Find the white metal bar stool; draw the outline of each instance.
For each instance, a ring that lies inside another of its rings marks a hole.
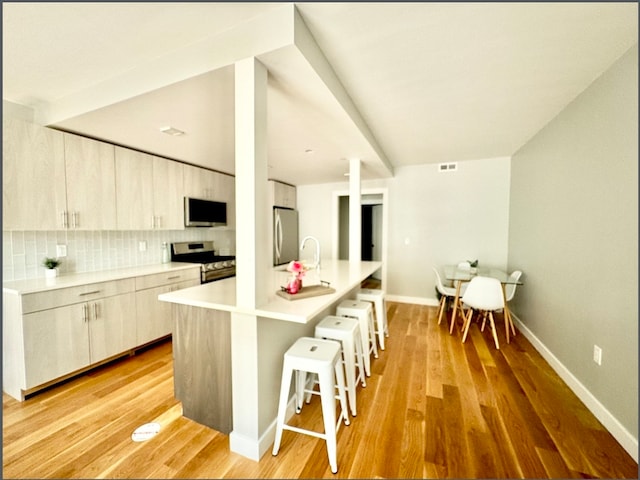
[[[285,351],[275,438],[272,454],[277,456],[279,449],[284,429],[324,439],[326,442],[330,466],[333,473],[337,473],[337,441],[336,436],[342,420],[349,426],[349,420],[346,405],[345,385],[343,367],[341,361],[341,344],[335,341],[308,337],[300,337],[286,352]],[[306,372],[318,374],[324,426],[324,433],[314,431],[288,425],[285,420],[293,371],[296,371],[295,392],[295,400],[298,413],[302,405],[302,400],[305,393],[317,393],[302,388],[306,383]],[[341,412],[336,422],[336,398],[335,391],[337,381],[338,397],[340,402]]]
[[[337,316],[349,317],[358,319],[360,328],[363,351],[365,372],[367,376],[371,376],[370,363],[370,356],[372,352],[374,357],[378,359],[377,345],[374,328],[372,303],[355,300],[345,300],[338,305],[336,312]]]
[[[342,359],[346,375],[346,388],[351,415],[355,417],[357,415],[356,400],[356,387],[358,382],[362,382],[362,386],[366,387],[362,346],[359,324],[358,320],[346,317],[336,316],[327,316],[316,325],[315,330],[315,337],[339,341],[342,346]]]
[[[362,288],[356,295],[356,300],[372,302],[374,304],[374,308],[376,323],[376,331],[380,348],[385,351],[385,342],[384,338],[389,336],[388,329],[386,310],[385,291],[380,289],[370,289]]]

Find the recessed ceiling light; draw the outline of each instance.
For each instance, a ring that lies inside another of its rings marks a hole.
[[[314,153],[314,150],[312,149],[307,149],[306,148],[305,153],[309,154]]]
[[[161,126],[160,131],[169,135],[175,136],[179,136],[184,134],[185,132],[170,126],[165,126],[167,127],[162,127]]]

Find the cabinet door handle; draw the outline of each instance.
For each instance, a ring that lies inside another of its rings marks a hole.
[[[178,279],[182,276],[179,275],[175,275],[177,276],[173,276],[167,277],[167,280],[171,280]]]
[[[151,228],[154,229],[155,229],[155,220],[156,218],[153,214],[151,217]]]
[[[87,304],[83,304],[82,309],[82,314],[83,322],[85,323],[87,322],[88,312],[88,308]]]
[[[68,229],[68,213],[66,210],[61,212],[62,227],[66,229],[67,227]]]
[[[79,296],[84,296],[91,295],[95,294],[100,293],[100,290],[93,290],[95,291],[83,292],[85,293],[80,293]]]
[[[93,303],[92,308],[93,306],[93,310],[94,320],[97,320],[98,318],[98,307],[97,303]]]
[[[155,228],[161,228],[161,216],[154,217],[156,218],[156,223]]]

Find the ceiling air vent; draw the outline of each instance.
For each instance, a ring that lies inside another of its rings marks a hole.
[[[457,163],[440,163],[438,166],[438,171],[441,172],[447,172],[456,171],[457,169]]]

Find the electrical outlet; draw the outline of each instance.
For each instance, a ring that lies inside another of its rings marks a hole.
[[[593,355],[593,359],[596,364],[601,365],[602,361],[602,350],[599,346],[595,345],[594,346]]]
[[[67,255],[67,246],[63,244],[59,244],[61,245],[56,245],[56,256],[60,258],[62,257],[66,257]]]
[[[147,242],[145,241],[139,241],[139,243],[138,248],[140,252],[143,252],[147,250]]]

